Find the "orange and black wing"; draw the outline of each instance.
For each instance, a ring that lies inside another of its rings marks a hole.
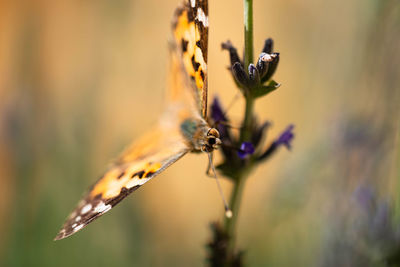
[[[208,13],[207,1],[192,0],[187,2],[176,11],[173,25],[174,43],[172,51],[172,78],[171,95],[174,96],[167,110],[162,117],[158,126],[138,142],[136,142],[108,169],[98,182],[94,184],[67,219],[55,239],[56,240],[62,239],[76,233],[97,218],[109,211],[123,199],[142,185],[160,173],[188,152],[193,151],[193,144],[181,132],[181,125],[184,120],[202,115],[204,119],[207,111],[207,67]],[[193,88],[195,104],[198,109],[193,111],[192,105],[187,105],[185,97],[187,87]]]
[[[156,176],[192,149],[190,147],[177,129],[161,128],[157,127],[126,151],[104,174],[90,189],[70,215],[55,238],[57,240],[70,236],[83,228],[94,220],[107,212],[111,209],[127,196],[148,181]]]
[[[189,0],[184,2],[183,6],[177,9],[175,15],[172,26],[173,30],[174,48],[178,54],[178,58],[182,59],[181,64],[186,76],[188,77],[190,85],[193,89],[196,104],[199,112],[205,119],[207,115],[207,61],[208,39],[208,0]]]

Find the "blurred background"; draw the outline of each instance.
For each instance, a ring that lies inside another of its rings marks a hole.
[[[124,147],[154,124],[162,110],[168,68],[167,43],[173,11],[180,1],[130,0],[6,1],[0,3],[0,266],[204,266],[206,254],[205,245],[211,238],[209,223],[222,219],[223,209],[215,182],[205,176],[207,158],[201,154],[186,156],[102,218],[72,237],[58,242],[52,241],[62,223],[88,186],[92,184]],[[256,110],[260,120],[270,120],[274,124],[268,135],[270,143],[290,122],[296,125],[292,151],[281,149],[274,157],[255,171],[246,184],[238,228],[238,245],[246,250],[245,261],[249,266],[388,266],[400,258],[399,134],[400,120],[400,3],[395,0],[318,1],[314,0],[263,1],[254,0],[254,28],[256,55],[267,37],[275,39],[275,50],[281,53],[281,62],[274,79],[282,84],[280,89],[257,102]],[[226,106],[238,92],[226,68],[229,62],[228,55],[221,50],[220,43],[229,39],[242,51],[243,47],[243,1],[210,1],[209,96],[218,95]],[[230,117],[240,121],[243,108],[243,100],[238,100],[229,112]],[[227,196],[232,184],[224,179],[224,191]]]

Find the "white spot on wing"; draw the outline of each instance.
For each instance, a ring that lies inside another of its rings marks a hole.
[[[81,216],[77,216],[75,219],[76,223],[77,222],[81,220]]]
[[[194,8],[196,3],[196,0],[190,0],[191,4],[191,7]]]
[[[77,225],[77,223],[75,223],[70,227],[75,228]]]
[[[82,224],[80,225],[79,225],[75,227],[74,227],[73,231],[75,232],[78,231],[83,228],[84,225]]]
[[[138,179],[133,179],[127,183],[126,186],[129,190],[130,189],[135,186],[138,185]]]
[[[81,214],[85,214],[91,210],[92,206],[90,203],[86,205],[81,209]]]
[[[111,209],[112,206],[110,205],[105,205],[105,203],[104,202],[100,202],[95,208],[95,212],[99,213],[103,213],[106,212]]]
[[[205,14],[203,10],[199,7],[197,11],[197,15],[196,19],[201,22],[202,22],[202,23],[204,27],[208,27],[209,23],[208,22],[208,18]]]
[[[133,188],[133,187],[138,185],[142,185],[147,182],[150,178],[143,178],[139,179],[137,178],[133,178],[135,179],[131,179],[126,185],[127,188],[129,189]]]

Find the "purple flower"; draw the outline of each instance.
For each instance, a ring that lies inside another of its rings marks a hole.
[[[212,104],[211,107],[211,116],[214,122],[218,123],[219,122],[227,122],[228,120],[223,111],[220,103],[218,98],[216,97],[215,96]]]
[[[249,154],[250,155],[254,153],[254,147],[252,143],[248,142],[243,142],[240,147],[240,150],[238,150],[238,156],[242,159],[246,158]]]
[[[286,146],[289,149],[291,149],[291,141],[292,141],[294,137],[293,128],[294,130],[294,125],[289,125],[283,133],[273,142],[271,144],[262,155],[258,157],[258,160],[264,160],[270,157],[273,153],[277,151],[277,148],[281,146],[282,145]]]
[[[278,139],[274,142],[276,146],[283,145],[285,145],[290,151],[291,147],[291,141],[293,140],[294,136],[293,130],[294,128],[294,124],[293,126],[292,124],[288,126],[284,132],[280,135]]]
[[[227,125],[229,121],[228,117],[225,114],[218,98],[214,97],[211,107],[211,114],[210,114],[213,121],[213,127],[214,127],[219,131],[220,137],[220,138],[224,144],[230,144],[232,143],[230,130]],[[228,158],[233,154],[227,148],[222,146],[222,151],[227,159]]]

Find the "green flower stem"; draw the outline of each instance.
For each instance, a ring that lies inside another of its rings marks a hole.
[[[224,227],[225,232],[230,237],[228,243],[228,254],[232,256],[235,248],[235,241],[236,237],[235,234],[240,205],[244,188],[246,178],[250,171],[252,165],[247,164],[241,172],[237,174],[234,184],[230,200],[230,205],[233,215],[231,218],[225,218]],[[245,46],[245,53],[244,58],[245,68],[248,68],[249,64],[253,62],[253,0],[244,0],[244,12]],[[245,114],[243,122],[243,126],[240,133],[240,142],[249,141],[251,137],[252,123],[253,118],[254,98],[248,93],[245,98],[246,101]]]
[[[244,65],[246,71],[249,65],[253,62],[253,0],[244,0],[244,34],[245,44]],[[253,115],[253,111],[254,101],[253,97],[252,97],[249,92],[246,96],[246,102],[245,115],[240,137],[240,142],[249,141],[250,138]]]
[[[247,68],[253,61],[253,0],[244,0],[244,52],[244,67]]]
[[[228,240],[228,252],[231,256],[232,255],[235,248],[235,240],[236,242],[235,232],[238,216],[240,204],[244,187],[245,181],[245,176],[240,176],[242,177],[238,177],[234,184],[234,185],[229,204],[233,214],[231,218],[229,218],[225,217],[225,224],[224,222],[225,233],[230,237]]]
[[[240,134],[240,142],[249,141],[251,137],[252,127],[253,111],[254,103],[254,99],[252,96],[248,96],[246,97],[245,110],[245,115],[243,123],[243,127]]]
[[[397,175],[396,189],[394,193],[396,194],[396,204],[395,213],[396,211],[395,218],[397,219],[396,222],[397,224],[400,220],[400,193],[399,195],[400,189],[400,167],[397,167],[397,173],[394,175]],[[397,135],[395,139],[395,147],[397,147],[397,155],[395,156],[397,159],[397,166],[400,166],[400,135],[399,126],[397,126]],[[396,166],[396,162],[394,165]]]

